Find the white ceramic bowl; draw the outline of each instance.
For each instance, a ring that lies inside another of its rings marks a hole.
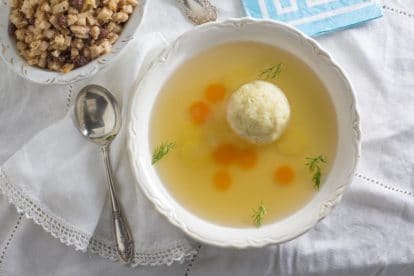
[[[343,71],[316,42],[299,31],[285,24],[261,20],[241,19],[203,25],[188,32],[181,36],[166,49],[161,54],[152,64],[139,84],[131,103],[128,131],[128,146],[132,170],[142,190],[153,203],[158,211],[166,216],[168,220],[193,238],[206,243],[218,246],[228,246],[240,248],[261,246],[287,241],[307,231],[328,214],[331,209],[341,198],[347,186],[352,179],[359,155],[360,139],[359,117],[357,112],[354,94],[351,86]],[[151,162],[151,150],[149,138],[149,126],[152,108],[160,90],[171,74],[186,60],[206,49],[216,45],[235,41],[252,41],[265,43],[284,49],[298,57],[310,66],[327,87],[337,115],[339,138],[336,157],[331,170],[317,195],[305,206],[290,216],[274,223],[257,228],[235,228],[216,225],[193,214],[176,201],[163,184]]]
[[[140,0],[140,6],[137,7],[126,24],[117,42],[113,45],[110,53],[102,56],[92,61],[86,65],[75,69],[66,74],[52,71],[28,65],[24,59],[19,54],[16,48],[14,39],[11,39],[8,33],[8,27],[10,7],[8,1],[9,0],[0,1],[0,55],[9,68],[24,78],[37,83],[44,84],[70,84],[90,77],[97,73],[113,61],[133,38],[142,20],[145,8],[146,0]]]

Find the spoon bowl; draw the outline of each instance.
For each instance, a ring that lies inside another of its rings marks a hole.
[[[75,121],[79,130],[85,137],[102,146],[110,143],[115,137],[120,130],[121,122],[121,115],[119,105],[114,97],[106,88],[96,85],[88,85],[81,90],[77,96],[75,110]]]

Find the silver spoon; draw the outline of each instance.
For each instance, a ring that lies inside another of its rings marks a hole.
[[[198,25],[211,21],[215,21],[217,18],[217,8],[211,4],[209,0],[177,0],[183,13],[194,23]]]
[[[132,238],[127,221],[122,212],[113,180],[109,154],[109,146],[120,130],[121,124],[121,116],[119,107],[116,100],[108,90],[103,87],[96,85],[88,85],[80,91],[76,99],[74,113],[75,111],[75,122],[77,127],[83,136],[100,146],[104,159],[106,171],[106,175],[111,203],[114,232],[118,256],[125,264],[130,262],[134,251]]]

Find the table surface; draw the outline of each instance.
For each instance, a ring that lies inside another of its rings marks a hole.
[[[198,254],[192,259],[181,264],[176,263],[170,266],[130,268],[107,260],[93,254],[79,252],[62,244],[29,219],[18,213],[5,197],[0,195],[0,275],[296,275],[414,275],[414,245],[413,240],[414,214],[414,154],[413,150],[414,124],[414,95],[414,81],[412,77],[414,70],[414,0],[384,0],[383,4],[384,18],[352,28],[317,38],[324,48],[328,49],[348,73],[355,88],[361,113],[363,133],[362,157],[354,180],[343,201],[328,217],[307,234],[285,244],[258,249],[238,250],[217,248],[205,245],[197,245]],[[169,41],[192,27],[176,8],[174,1],[151,0],[147,8],[147,14],[141,29],[142,33],[161,32]],[[0,127],[8,131],[0,132],[0,164],[9,158],[25,141],[11,138],[13,133],[12,126],[7,125],[7,113],[0,110]],[[225,1],[211,1],[219,7],[220,19],[245,16],[239,0]],[[14,99],[10,90],[14,83],[0,83],[0,101],[8,101],[12,104],[18,104],[18,99]],[[163,17],[159,15],[158,7],[162,7],[164,15],[176,18],[177,26],[164,24]],[[387,234],[377,230],[381,224],[391,225]],[[353,217],[352,225],[341,224],[342,218]],[[0,73],[7,69],[4,63],[0,62]],[[390,109],[378,108],[388,105]]]

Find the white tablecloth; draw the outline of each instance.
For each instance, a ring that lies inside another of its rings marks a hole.
[[[93,254],[77,252],[59,242],[31,221],[16,213],[15,208],[7,203],[4,197],[0,196],[0,275],[296,275],[414,275],[414,65],[414,0],[384,0],[384,18],[353,28],[318,38],[319,42],[330,51],[347,72],[354,85],[359,103],[363,133],[362,158],[355,178],[343,200],[330,215],[312,230],[299,238],[284,244],[261,249],[237,250],[216,248],[204,245],[198,247],[199,253],[194,259],[183,264],[175,264],[171,266],[130,268],[109,261]],[[192,27],[176,8],[173,0],[150,0],[147,9],[147,14],[141,29],[142,33],[160,32],[169,40]],[[24,130],[7,123],[8,114],[0,109],[0,164],[13,154],[38,129],[45,125],[36,125],[36,116],[31,116],[32,123]],[[27,115],[19,107],[19,98],[13,97],[13,83],[1,77],[1,73],[8,69],[0,62],[0,100],[16,106],[15,112],[22,112],[22,118]],[[211,1],[219,7],[220,18],[244,16],[239,0],[217,1]],[[33,105],[41,104],[39,98],[32,96]],[[174,18],[174,25],[165,23],[167,17]],[[55,97],[67,97],[57,93]],[[30,94],[29,83],[27,89]]]

